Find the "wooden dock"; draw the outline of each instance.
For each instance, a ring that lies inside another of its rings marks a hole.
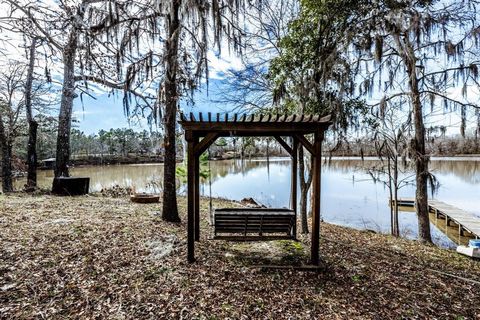
[[[436,219],[444,219],[446,228],[447,227],[451,226],[452,221],[458,228],[459,236],[464,236],[465,232],[468,232],[473,238],[480,239],[480,218],[471,213],[437,200],[428,200],[429,207],[429,211],[434,214]],[[400,207],[415,207],[415,202],[413,198],[402,198],[397,200]],[[391,204],[393,204],[393,200],[391,200]]]

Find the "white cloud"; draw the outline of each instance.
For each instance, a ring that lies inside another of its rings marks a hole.
[[[207,53],[207,57],[209,62],[209,75],[211,79],[223,79],[225,74],[230,70],[242,70],[243,66],[241,59],[237,56],[233,54],[229,54],[226,50],[222,51],[222,55],[220,57],[215,54],[216,53],[211,50]]]

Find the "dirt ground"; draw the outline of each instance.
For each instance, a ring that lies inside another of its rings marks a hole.
[[[239,243],[210,240],[211,228],[208,223],[207,201],[203,201],[201,242],[196,244],[196,263],[186,263],[186,234],[185,199],[180,199],[181,225],[161,221],[159,204],[145,205],[132,203],[125,197],[115,198],[96,196],[66,198],[41,195],[16,194],[7,196],[0,194],[0,318],[93,319],[349,319],[480,319],[480,262],[459,255],[454,252],[393,237],[336,226],[323,223],[321,229],[321,254],[325,268],[320,272],[301,272],[289,269],[273,270],[254,267],[260,264],[300,265],[308,261],[309,237],[300,236],[300,242],[286,241]],[[227,201],[215,200],[215,206],[232,205]]]

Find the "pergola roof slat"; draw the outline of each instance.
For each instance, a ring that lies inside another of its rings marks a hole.
[[[220,136],[228,136],[232,135],[243,136],[263,136],[276,135],[291,136],[297,134],[309,134],[321,131],[325,131],[331,124],[330,116],[295,114],[290,116],[277,114],[272,116],[271,114],[248,115],[243,113],[240,117],[235,113],[232,118],[227,112],[222,117],[220,113],[216,113],[216,122],[212,117],[211,113],[208,113],[208,122],[204,121],[204,117],[200,112],[197,117],[191,112],[188,118],[182,113],[180,116],[179,122],[186,131],[190,131],[197,136],[204,136],[210,132],[215,132]]]

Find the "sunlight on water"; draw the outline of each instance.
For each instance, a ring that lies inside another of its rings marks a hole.
[[[370,229],[380,232],[390,232],[390,213],[388,205],[389,193],[382,183],[374,183],[362,167],[375,160],[363,162],[351,159],[334,160],[328,165],[324,165],[322,172],[322,218],[327,222],[363,229]],[[290,203],[290,160],[286,158],[275,158],[267,162],[266,159],[253,159],[249,161],[229,160],[211,162],[212,178],[212,196],[238,200],[249,196],[270,207],[288,207]],[[480,217],[480,161],[473,159],[454,159],[442,158],[431,162],[431,169],[441,184],[434,198],[473,213]],[[159,164],[148,165],[127,165],[74,168],[71,174],[75,176],[89,176],[91,180],[90,191],[96,191],[116,185],[134,187],[137,192],[156,192],[160,191],[163,172],[163,166]],[[415,212],[400,212],[399,220],[402,236],[415,239],[417,230]],[[453,241],[432,224],[432,229],[435,242],[447,247],[454,247]],[[50,188],[53,175],[52,171],[39,171],[39,185],[45,188]],[[399,197],[412,198],[415,194],[413,185],[400,189]],[[208,181],[202,181],[201,193],[206,196],[210,195]],[[179,193],[185,193],[185,186],[179,186]],[[26,182],[19,180],[16,187],[20,187]]]

